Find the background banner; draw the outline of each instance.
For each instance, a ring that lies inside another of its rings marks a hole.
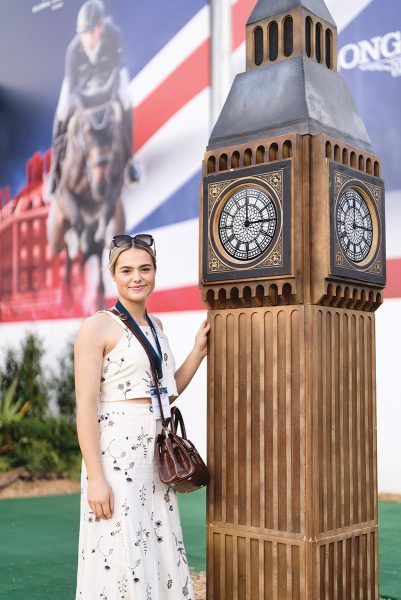
[[[82,0],[22,0],[1,4],[0,33],[3,50],[0,61],[0,353],[19,342],[27,330],[36,331],[44,340],[49,364],[57,360],[60,349],[75,335],[82,318],[115,300],[115,287],[107,271],[107,249],[112,235],[123,230],[129,233],[147,232],[155,235],[158,258],[157,286],[147,309],[161,317],[179,364],[193,345],[193,336],[205,314],[198,287],[198,198],[201,162],[210,131],[210,8],[207,0],[178,0],[143,2],[128,0],[105,0],[109,36],[102,49],[89,51],[89,59],[74,39]],[[399,362],[401,354],[401,155],[401,115],[401,8],[398,0],[380,0],[326,1],[339,28],[339,71],[347,80],[376,152],[383,160],[386,193],[388,276],[387,299],[377,314],[379,457],[379,489],[401,492],[401,473],[395,458],[401,454],[401,441],[395,426],[401,416]],[[51,167],[52,132],[59,132],[56,112],[70,123],[64,159],[76,177],[65,182],[62,195],[47,197],[45,179]],[[206,360],[178,404],[183,408],[192,404],[186,415],[193,440],[205,452]],[[232,75],[245,69],[244,24],[254,5],[254,0],[231,1]],[[77,84],[79,103],[74,106],[65,81],[66,71]],[[127,145],[127,114],[132,114],[131,143]],[[129,177],[129,154],[133,156],[134,177]],[[125,149],[117,156],[107,157],[116,147]],[[118,77],[113,81],[112,70],[117,69]],[[114,187],[105,189],[112,178]],[[88,139],[78,132],[88,131]]]

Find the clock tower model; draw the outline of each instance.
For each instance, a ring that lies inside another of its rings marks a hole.
[[[246,26],[247,71],[237,75],[210,138],[203,162],[200,231],[200,282],[210,324],[208,364],[208,464],[212,477],[207,496],[207,600],[378,599],[377,479],[376,458],[375,310],[380,306],[385,279],[384,194],[380,160],[373,154],[370,141],[344,79],[336,72],[337,28],[323,0],[258,0]]]

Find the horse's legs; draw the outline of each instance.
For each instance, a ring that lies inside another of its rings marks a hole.
[[[66,288],[70,296],[72,296],[72,290],[70,289],[71,277],[71,271],[72,261],[67,251],[65,270],[65,274],[64,279],[66,286]]]
[[[47,220],[47,240],[54,252],[58,254],[62,251],[65,246],[64,236],[70,225],[66,220],[64,214],[60,210],[56,202],[54,200],[51,204]]]
[[[98,304],[97,310],[101,310],[105,308],[105,290],[103,270],[99,267],[99,275],[97,295],[97,306]],[[101,267],[102,262],[103,248],[103,244],[97,254],[99,262],[99,266]]]
[[[114,219],[114,227],[113,236],[121,233],[125,233],[125,229],[126,223],[125,214],[121,198],[119,198],[116,203],[115,209],[113,217]]]
[[[81,214],[78,206],[78,202],[75,196],[65,188],[58,193],[57,194],[57,200],[59,208],[64,215],[66,219],[70,222],[72,228],[74,228],[78,234],[81,234],[85,226],[85,223]]]

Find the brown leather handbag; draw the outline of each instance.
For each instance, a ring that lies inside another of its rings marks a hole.
[[[109,310],[121,319],[143,346],[148,356],[157,393],[160,409],[162,424],[162,431],[158,436],[156,441],[158,469],[161,481],[170,486],[178,492],[188,493],[204,487],[211,480],[207,467],[192,442],[187,439],[185,426],[182,415],[178,407],[171,407],[171,417],[165,418],[163,412],[159,389],[159,382],[153,358],[149,350],[135,329],[126,317],[114,307]],[[181,437],[178,433],[178,426],[181,431]]]

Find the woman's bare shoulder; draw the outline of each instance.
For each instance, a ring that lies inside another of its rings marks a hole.
[[[84,319],[78,331],[76,340],[81,340],[91,338],[94,343],[99,343],[104,345],[107,341],[111,332],[118,328],[117,324],[113,322],[113,320],[104,312],[100,311]]]

